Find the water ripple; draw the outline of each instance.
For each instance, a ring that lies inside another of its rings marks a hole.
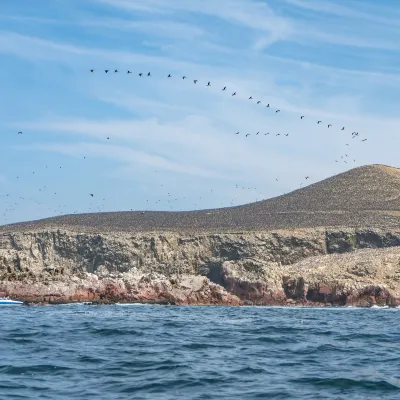
[[[70,400],[86,398],[164,400],[180,398],[192,400],[213,399],[326,399],[330,398],[359,400],[369,398],[400,399],[400,357],[398,321],[399,310],[381,309],[328,309],[246,307],[242,308],[224,307],[151,307],[77,306],[27,307],[0,309],[0,319],[5,322],[0,333],[0,398],[20,399],[24,400],[32,398]]]

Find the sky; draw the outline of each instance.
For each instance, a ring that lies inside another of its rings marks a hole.
[[[400,167],[399,147],[400,39],[400,6],[397,0],[197,0],[2,0],[0,15],[0,145],[0,224],[74,213],[129,210],[158,210],[175,211],[224,207],[275,197],[350,169],[369,164],[382,164]]]

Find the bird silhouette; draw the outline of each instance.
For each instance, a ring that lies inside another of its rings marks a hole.
[[[222,90],[222,91],[226,91],[226,85]]]
[[[196,84],[198,81],[199,80],[194,80],[194,84]]]
[[[299,117],[302,119],[305,117],[303,116]]]
[[[94,197],[94,195],[92,194],[89,195],[92,197]]]
[[[261,102],[262,101],[257,101],[257,104],[260,104]]]
[[[250,95],[249,100],[253,99],[252,95],[251,97]]]
[[[251,134],[246,134],[246,138],[247,137]]]
[[[276,113],[280,112],[279,108],[277,111],[276,109]]]
[[[118,73],[119,72],[116,68],[114,71],[114,73]]]
[[[323,121],[318,121],[317,124],[319,124]]]
[[[232,95],[232,96],[236,96],[236,92],[235,91]]]
[[[235,133],[235,134],[239,134],[239,131]]]
[[[343,126],[341,130],[345,130],[345,126],[344,128]]]
[[[269,108],[270,106],[269,102],[266,106],[266,108]]]
[[[331,124],[328,124],[328,128],[332,126]]]
[[[143,73],[141,73],[137,74],[141,77],[142,77]]]
[[[309,179],[309,176],[306,176],[305,178],[306,180]]]
[[[259,132],[257,132],[256,135],[259,135]]]
[[[188,77],[184,76],[182,78],[183,80],[187,78]]]
[[[208,84],[205,86],[211,86],[211,83],[209,81]]]
[[[92,73],[95,71],[92,69],[89,71]]]
[[[362,142],[368,141],[367,140],[367,139],[363,139]]]
[[[105,73],[108,73],[109,71],[110,70],[105,70]]]
[[[285,137],[289,136],[289,133],[288,133],[284,135],[287,136]]]
[[[128,74],[132,74],[132,71],[128,70],[127,73]]]

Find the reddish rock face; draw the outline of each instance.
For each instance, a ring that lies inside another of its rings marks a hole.
[[[154,234],[79,234],[75,232],[46,231],[40,232],[12,233],[0,235],[0,295],[33,303],[96,302],[102,303],[133,302],[168,304],[248,305],[354,305],[358,306],[387,305],[400,305],[400,247],[381,249],[366,249],[366,247],[380,247],[397,246],[400,242],[400,233],[353,229],[333,231],[318,230],[313,231],[267,232],[185,235],[176,233]]]
[[[33,304],[41,304],[45,303],[56,304],[74,302],[96,302],[106,304],[116,302],[135,302],[161,304],[192,305],[230,305],[235,306],[242,305],[243,301],[220,286],[212,283],[205,277],[191,277],[185,281],[172,285],[168,280],[152,283],[139,283],[127,286],[122,279],[108,279],[100,280],[95,283],[82,280],[76,284],[56,281],[47,285],[8,281],[2,283],[3,296],[9,296],[14,299]]]

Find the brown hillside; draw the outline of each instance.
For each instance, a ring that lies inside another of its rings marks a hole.
[[[271,199],[245,205],[219,209],[184,212],[123,212],[69,215],[10,225],[0,227],[0,231],[14,231],[62,228],[85,232],[120,231],[165,231],[169,230],[190,231],[210,231],[264,229],[291,229],[321,227],[355,227],[400,228],[400,169],[379,165],[370,165],[353,169],[282,196]]]

